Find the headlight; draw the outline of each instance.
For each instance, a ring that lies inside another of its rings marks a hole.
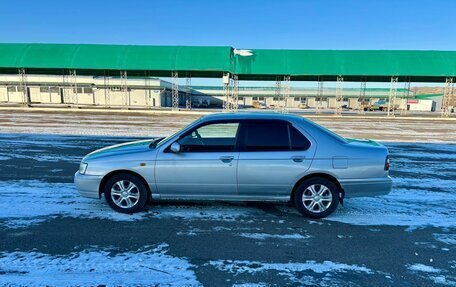
[[[79,168],[79,173],[83,175],[84,175],[88,166],[88,164],[83,162],[81,162]]]

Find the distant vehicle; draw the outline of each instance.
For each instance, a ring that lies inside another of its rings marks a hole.
[[[252,104],[253,107],[259,109],[266,109],[268,108],[265,102],[263,101],[253,101]]]
[[[369,110],[374,111],[387,111],[388,109],[388,102],[387,102],[384,100],[380,100],[374,103],[374,104],[370,106]],[[391,110],[392,110],[391,106],[390,109]]]
[[[382,145],[370,140],[345,139],[322,127],[297,115],[273,113],[225,113],[205,116],[173,135],[163,139],[146,140],[106,147],[89,154],[82,159],[79,170],[75,175],[75,183],[82,197],[100,198],[103,194],[108,203],[114,210],[125,213],[141,212],[149,200],[216,200],[239,201],[292,201],[302,214],[314,218],[322,218],[332,213],[344,197],[355,197],[385,195],[391,191],[392,181],[388,175],[389,165],[388,149]]]
[[[192,106],[195,108],[208,108],[210,105],[210,100],[206,99],[198,99],[192,103]]]

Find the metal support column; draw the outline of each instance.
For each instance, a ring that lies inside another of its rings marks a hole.
[[[231,101],[230,97],[231,91],[230,92],[231,79],[231,75],[228,73],[224,73],[222,78],[223,88],[223,99],[224,97],[223,106],[223,111],[228,112],[231,110]]]
[[[111,88],[110,83],[110,79],[109,75],[105,72],[104,74],[103,81],[104,88],[105,104],[106,107],[111,107],[111,93],[110,95]]]
[[[145,72],[145,76],[144,81],[145,79],[144,85],[145,83],[145,102],[146,108],[150,108],[151,107],[151,103],[152,95],[150,83],[150,77],[148,72]]]
[[[407,113],[407,105],[408,99],[410,95],[410,88],[411,84],[410,79],[404,83],[404,91],[405,103],[405,107],[402,108],[400,112],[401,115],[406,115]]]
[[[274,107],[275,109],[277,108],[281,109],[283,105],[282,104],[282,99],[283,101],[282,94],[282,83],[280,78],[278,77],[277,76],[275,83],[275,97],[277,100],[277,104],[276,102]]]
[[[449,117],[455,104],[454,93],[454,79],[452,78],[446,78],[445,86],[442,101],[442,117]]]
[[[63,70],[62,77],[62,84],[63,102],[64,104],[68,104],[70,100],[70,98],[68,88],[69,84],[68,81],[68,77],[66,74],[65,70]]]
[[[360,91],[358,101],[358,106],[359,108],[358,113],[361,114],[365,114],[364,107],[363,105],[365,101],[366,89],[367,85],[367,81],[364,79],[361,83]]]
[[[323,79],[320,77],[318,77],[317,95],[316,100],[316,112],[317,114],[321,113],[322,106],[321,106],[323,94],[323,90],[324,84]]]
[[[238,111],[239,91],[239,84],[238,75],[234,74],[231,83],[231,111],[236,112]]]
[[[77,82],[77,78],[76,69],[75,71],[74,69],[69,71],[70,92],[71,98],[71,102],[75,105],[77,106],[78,104],[78,97]]]
[[[341,116],[342,114],[342,109],[343,91],[343,78],[342,76],[338,76],[337,78],[336,87],[336,96],[335,101],[336,99],[336,104],[335,115],[337,115]]]
[[[393,77],[395,76],[391,77],[390,89],[389,94],[389,98],[387,108],[387,116],[391,116],[394,117],[395,115],[395,102],[397,94],[397,89],[398,77]]]
[[[186,77],[185,100],[185,107],[187,110],[191,110],[192,106],[192,90],[191,85],[192,87],[191,80],[191,74],[189,73],[187,73]]]
[[[283,86],[282,100],[283,98],[283,105],[281,111],[283,112],[287,112],[288,105],[288,101],[290,97],[291,88],[290,85],[290,76],[288,75],[286,76],[284,76],[283,83],[282,88]]]
[[[20,68],[18,71],[19,76],[20,80],[20,89],[22,93],[22,100],[25,105],[29,106],[31,105],[31,101],[30,96],[28,92],[27,81],[27,77],[26,72],[24,68]]]
[[[120,71],[121,84],[122,100],[122,104],[126,107],[130,106],[130,100],[128,88],[127,75],[127,71]]]
[[[172,109],[174,110],[178,110],[179,108],[179,94],[178,77],[178,73],[177,71],[173,71],[172,74]]]

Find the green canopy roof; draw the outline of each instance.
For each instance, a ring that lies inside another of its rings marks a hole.
[[[80,44],[0,44],[0,73],[17,73],[17,68],[25,68],[27,73],[60,74],[70,69],[76,69],[78,74],[87,75],[119,75],[119,71],[126,70],[128,75],[139,76],[170,76],[172,71],[178,71],[181,78],[189,74],[193,77],[219,77],[226,72],[239,75],[240,80],[274,80],[278,77],[289,75],[292,80],[335,80],[338,75],[343,76],[345,81],[390,81],[391,76],[398,76],[400,81],[409,80],[413,81],[434,82],[444,81],[446,77],[456,77],[456,51],[354,50],[276,50],[252,49],[252,56],[241,56],[234,52],[233,47],[177,46],[96,45]]]
[[[109,74],[118,76],[120,70],[127,70],[129,75],[139,75],[144,76],[146,71],[152,76],[171,76],[171,71],[188,72],[197,77],[219,77],[226,71],[231,71],[231,47],[202,47],[180,46],[143,46],[121,45],[53,44],[0,44],[0,69],[1,73],[17,72],[17,68],[24,68],[31,73],[61,74],[64,69],[77,69],[79,74],[103,75],[106,70]]]

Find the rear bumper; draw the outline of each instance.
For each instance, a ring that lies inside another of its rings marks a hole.
[[[74,182],[78,191],[79,192],[81,196],[85,197],[94,198],[100,198],[99,189],[99,188],[102,178],[101,176],[83,175],[78,172],[76,172],[74,176]]]
[[[341,180],[340,183],[345,192],[346,198],[359,197],[368,197],[386,195],[391,192],[392,186],[392,180],[389,176],[387,177],[379,178],[359,179]]]

